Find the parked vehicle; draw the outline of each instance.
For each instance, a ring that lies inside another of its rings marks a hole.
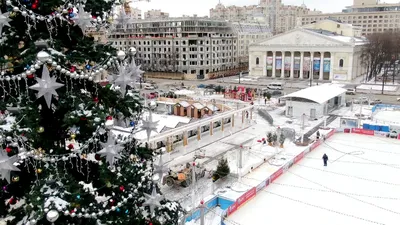
[[[379,99],[375,99],[369,102],[370,105],[382,104],[382,100]]]
[[[203,84],[200,84],[196,87],[201,88],[205,88],[207,86]]]
[[[356,90],[354,89],[347,89],[346,91],[346,95],[355,95],[356,94]]]
[[[281,83],[274,82],[269,84],[268,84],[267,88],[271,90],[283,90],[283,84]]]
[[[150,85],[147,85],[143,88],[146,90],[155,90],[156,88],[154,86]]]
[[[397,98],[397,101],[400,101],[400,98]]]

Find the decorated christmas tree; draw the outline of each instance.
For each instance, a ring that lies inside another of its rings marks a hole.
[[[0,223],[24,225],[45,224],[122,224],[127,225],[140,224],[177,224],[182,211],[178,203],[168,201],[162,197],[158,184],[162,176],[163,168],[154,169],[152,152],[145,143],[138,143],[134,137],[135,126],[140,123],[142,128],[150,132],[157,125],[150,119],[140,122],[143,112],[148,109],[142,105],[139,96],[128,87],[135,88],[135,82],[143,72],[134,62],[134,48],[118,52],[109,45],[100,44],[87,34],[88,29],[105,31],[112,27],[124,27],[129,19],[122,9],[118,17],[112,21],[111,13],[116,5],[112,0],[83,0],[79,1],[57,0],[1,0],[0,7],[0,168],[1,175],[0,206]],[[126,135],[116,134],[113,129],[117,116],[124,126],[131,126],[132,133]],[[109,85],[100,85],[107,74],[111,81]]]

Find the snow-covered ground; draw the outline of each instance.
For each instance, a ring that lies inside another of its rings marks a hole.
[[[232,215],[227,218],[225,224],[235,225],[272,224],[289,224],[326,225],[349,224],[356,225],[375,224],[396,225],[400,218],[400,211],[398,207],[400,199],[400,150],[400,141],[393,139],[353,134],[336,134],[312,152],[264,189]],[[266,176],[265,172],[258,174],[254,171],[250,180],[243,180],[244,185],[250,185],[252,179],[261,182]],[[328,167],[324,167],[321,157],[325,152],[329,158]]]
[[[382,86],[380,85],[370,85],[365,84],[357,86],[357,90],[365,90],[380,91],[382,90]],[[384,87],[384,91],[394,92],[397,91],[398,87],[396,86],[389,86],[385,85]]]
[[[374,122],[388,124],[392,124],[390,125],[396,124],[400,124],[400,110],[380,110],[374,115],[373,120]]]

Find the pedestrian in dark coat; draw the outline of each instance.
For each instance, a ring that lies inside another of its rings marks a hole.
[[[324,163],[324,166],[327,166],[328,157],[325,153],[322,158]]]
[[[321,132],[317,131],[316,136],[317,139],[321,138],[320,137],[320,133]]]

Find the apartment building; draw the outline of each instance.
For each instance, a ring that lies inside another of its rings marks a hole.
[[[383,32],[389,30],[396,30],[400,28],[400,3],[394,3],[390,4],[386,3],[378,3],[377,0],[354,0],[353,5],[347,7],[339,13],[328,13],[312,15],[305,15],[298,18],[298,23],[304,25],[331,18],[360,27],[361,27],[362,31],[362,35],[367,35],[376,32]]]
[[[154,9],[150,10],[146,12],[145,11],[144,18],[147,19],[160,19],[169,18],[169,13],[163,12],[161,10],[157,10]]]
[[[145,71],[170,72],[181,72],[187,74],[193,74],[201,78],[210,72],[223,71],[237,68],[248,62],[248,50],[247,46],[252,42],[257,40],[264,39],[271,36],[267,26],[259,24],[251,24],[231,23],[226,21],[207,18],[193,17],[183,17],[179,18],[155,19],[147,19],[139,21],[134,21],[128,24],[125,29],[118,25],[107,39],[118,49],[123,50],[132,46],[136,48],[137,52],[136,59]]]
[[[236,22],[236,21],[247,22],[255,22],[260,21],[260,15],[264,16],[264,20],[269,26],[274,33],[282,33],[292,29],[296,27],[298,17],[308,14],[310,11],[304,4],[300,6],[288,5],[282,4],[282,0],[261,0],[258,5],[253,5],[240,7],[236,6],[229,6],[225,7],[224,5],[220,3],[214,8],[210,10],[210,18],[214,18],[223,19]]]

